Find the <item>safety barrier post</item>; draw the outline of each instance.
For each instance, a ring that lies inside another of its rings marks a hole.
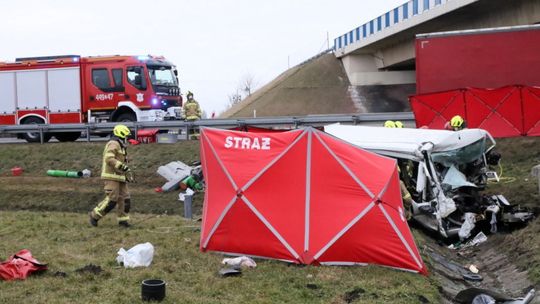
[[[192,219],[192,201],[193,195],[185,195],[184,200],[184,218],[187,218]]]

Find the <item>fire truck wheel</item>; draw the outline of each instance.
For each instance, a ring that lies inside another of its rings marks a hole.
[[[119,115],[116,120],[118,122],[134,122],[136,121],[136,117],[135,114],[131,113],[124,113],[120,115]]]
[[[82,132],[68,132],[64,133],[58,133],[54,135],[57,140],[61,142],[70,142],[75,141],[80,137],[81,133]]]
[[[41,137],[39,132],[26,132],[28,133],[23,133],[22,136],[27,142],[32,143],[37,143],[41,142]],[[43,120],[37,117],[29,117],[22,121],[22,124],[43,124],[44,122]],[[47,142],[51,139],[52,135],[48,133],[44,133],[43,142]]]

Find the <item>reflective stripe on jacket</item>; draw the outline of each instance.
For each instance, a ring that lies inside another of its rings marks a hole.
[[[126,178],[124,173],[115,167],[122,163],[125,163],[126,159],[126,148],[121,145],[117,140],[110,140],[106,145],[103,154],[102,168],[101,179],[117,181],[126,182]]]
[[[184,117],[184,118],[188,120],[193,120],[200,119],[202,115],[200,107],[198,103],[194,100],[187,100],[183,107]]]

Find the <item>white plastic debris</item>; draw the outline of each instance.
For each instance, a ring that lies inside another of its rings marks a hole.
[[[144,267],[148,267],[151,263],[153,259],[154,249],[153,245],[149,242],[142,244],[138,244],[126,251],[123,247],[118,252],[118,256],[116,259],[119,264],[123,264],[125,268]]]
[[[471,231],[474,229],[475,225],[475,214],[473,213],[466,213],[465,212],[464,221],[458,233],[461,241],[462,240],[466,239],[471,236]]]
[[[181,201],[185,201],[185,196],[193,195],[196,192],[189,188],[187,188],[186,191],[182,192],[179,193],[179,200]]]
[[[242,266],[251,268],[255,268],[257,265],[254,260],[249,257],[245,256],[240,256],[242,257],[232,258],[225,258],[222,260],[222,264],[229,265],[235,267],[240,267]]]
[[[483,232],[479,232],[473,239],[463,245],[462,248],[465,248],[475,246],[484,242],[487,241],[487,237]]]
[[[444,195],[443,191],[439,191],[438,198],[437,200],[438,204],[437,211],[440,218],[445,218],[456,210],[456,205],[453,199],[449,198]]]
[[[87,178],[91,177],[91,171],[88,169],[84,169],[83,171],[82,169],[83,178]]]
[[[472,264],[468,267],[469,271],[470,271],[475,274],[478,274],[479,272],[478,268],[473,264]]]

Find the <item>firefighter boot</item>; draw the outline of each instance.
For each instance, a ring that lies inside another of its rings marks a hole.
[[[91,214],[89,214],[89,222],[91,226],[96,227],[98,226],[98,219],[97,221],[94,217],[93,218]]]
[[[121,221],[117,224],[119,224],[119,226],[127,228],[131,227],[131,223],[130,225],[128,221]]]

